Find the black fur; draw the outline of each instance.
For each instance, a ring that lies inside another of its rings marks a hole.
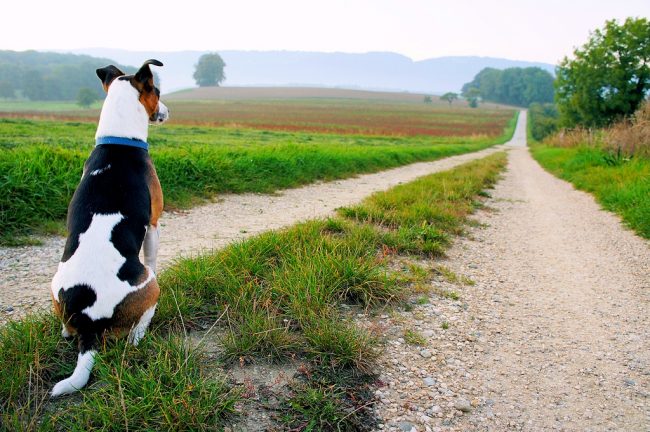
[[[110,144],[97,146],[92,152],[85,164],[84,175],[72,199],[68,209],[67,227],[69,234],[61,261],[65,262],[73,256],[79,245],[79,235],[88,230],[94,214],[108,214],[121,213],[124,217],[114,228],[110,240],[126,261],[120,269],[117,276],[132,285],[136,285],[146,270],[138,257],[151,216],[151,202],[146,174],[149,166],[149,155],[146,150],[127,146]],[[86,285],[78,285],[66,290],[59,290],[58,297],[64,313],[64,319],[77,329],[84,329],[85,336],[80,332],[80,347],[92,347],[96,337],[112,326],[112,318],[102,319],[94,321],[81,311],[94,303],[96,298],[94,291]],[[92,171],[104,169],[100,174],[90,175]]]
[[[96,73],[99,78],[107,88],[113,80],[117,77],[124,75],[124,73],[120,69],[113,65],[110,65],[103,68],[97,69]]]

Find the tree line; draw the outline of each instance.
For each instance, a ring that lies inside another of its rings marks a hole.
[[[83,55],[53,53],[30,51],[21,52],[11,51],[0,51],[0,98],[24,98],[32,100],[54,100],[61,101],[78,99],[80,94],[92,92],[98,99],[103,93],[102,87],[94,71],[109,64],[114,64],[126,73],[134,73],[136,68],[117,64],[111,60]]]
[[[472,104],[479,96],[482,100],[518,106],[527,107],[532,103],[548,103],[553,102],[554,94],[554,78],[552,74],[538,67],[516,68],[502,70],[491,68],[485,68],[478,73],[471,82],[465,84],[462,88],[462,95]]]

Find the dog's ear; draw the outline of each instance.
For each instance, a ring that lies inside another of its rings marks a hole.
[[[110,65],[103,68],[97,69],[96,72],[97,75],[102,82],[105,91],[107,91],[111,83],[116,77],[126,75],[119,69],[115,65]]]
[[[163,63],[154,59],[150,59],[145,61],[139,70],[135,73],[135,79],[138,83],[143,84],[153,79],[153,75],[150,69],[149,65],[163,66]]]

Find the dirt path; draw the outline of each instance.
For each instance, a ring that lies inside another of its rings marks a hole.
[[[525,147],[510,150],[508,171],[478,217],[485,227],[472,229],[470,237],[459,241],[442,264],[476,281],[475,286],[460,286],[438,281],[437,286],[458,292],[459,301],[434,296],[430,303],[385,319],[385,325],[414,330],[427,337],[427,347],[412,346],[399,339],[400,329],[390,341],[382,375],[388,386],[379,390],[379,411],[390,430],[588,431],[650,431],[650,244],[623,227],[615,215],[601,210],[590,195],[574,190],[572,186],[548,174],[534,161]]]
[[[328,216],[335,208],[357,202],[370,194],[433,172],[445,170],[503,149],[503,145],[477,152],[456,156],[432,162],[418,163],[381,172],[339,181],[314,184],[299,188],[286,190],[274,195],[249,194],[225,195],[218,202],[198,207],[184,213],[165,213],[161,219],[161,241],[159,253],[159,269],[164,269],[174,258],[196,254],[202,251],[221,247],[231,242],[260,232],[285,226],[310,218]],[[58,264],[65,240],[59,236],[45,239],[44,245],[35,247],[0,248],[0,323],[9,318],[22,316],[26,312],[50,307],[49,284]]]

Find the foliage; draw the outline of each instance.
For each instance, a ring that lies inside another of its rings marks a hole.
[[[566,130],[546,138],[545,144],[556,147],[589,147],[603,150],[616,159],[619,154],[624,158],[643,158],[650,159],[650,102],[644,102],[638,110],[630,118],[622,120],[607,128],[599,129],[590,129],[578,128],[570,130]]]
[[[431,96],[429,95],[425,95],[423,99],[423,102],[426,104],[431,104],[433,101]]]
[[[10,51],[0,51],[0,83],[9,83],[12,87],[12,95],[17,93],[31,100],[65,100],[76,101],[81,88],[88,88],[94,90],[96,94],[103,94],[103,89],[99,80],[96,75],[95,70],[108,64],[114,64],[126,73],[133,73],[136,69],[131,67],[120,65],[108,59],[81,55],[50,53],[31,51],[20,52]],[[0,97],[12,97],[1,95]]]
[[[529,127],[531,136],[535,140],[540,141],[558,131],[559,115],[556,105],[549,103],[542,104],[534,103],[530,105],[528,111]]]
[[[209,53],[201,56],[195,68],[193,76],[198,86],[202,87],[211,86],[217,86],[226,79],[224,71],[226,64],[218,53]]]
[[[11,99],[15,98],[15,90],[13,85],[9,81],[5,80],[0,80],[0,98],[6,98]]]
[[[478,101],[480,97],[480,91],[478,88],[474,87],[470,87],[463,91],[463,95],[468,102],[469,107],[473,108],[477,108],[478,106]]]
[[[89,88],[80,88],[77,98],[77,104],[82,107],[87,108],[91,106],[95,102],[99,99],[97,93],[93,90]]]
[[[537,67],[527,68],[510,68],[503,70],[491,68],[485,68],[478,73],[471,82],[465,84],[462,89],[463,96],[466,96],[476,88],[482,99],[494,102],[526,107],[535,102],[540,103],[549,103],[553,101],[553,77],[549,72]]]
[[[456,101],[459,97],[459,95],[457,93],[451,92],[447,92],[440,97],[440,99],[448,102],[450,106],[455,99]]]
[[[559,109],[563,126],[573,127],[577,125],[585,127],[600,127],[608,125],[635,112],[650,90],[650,22],[645,18],[629,18],[621,25],[615,20],[607,21],[603,29],[598,29],[591,34],[589,40],[581,47],[575,50],[572,58],[565,57],[557,68],[556,99]]]

